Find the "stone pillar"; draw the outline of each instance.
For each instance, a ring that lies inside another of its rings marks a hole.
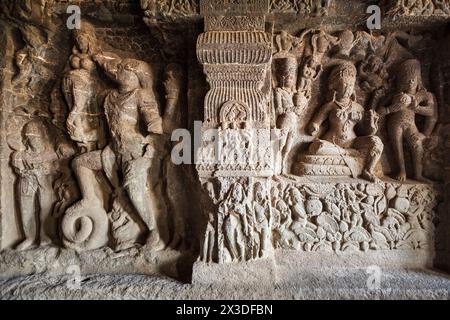
[[[13,75],[12,70],[12,64],[14,53],[14,46],[11,34],[11,29],[0,23],[0,40],[3,45],[0,48],[0,105],[2,106],[0,110],[0,250],[5,248],[10,244],[7,238],[10,238],[4,228],[8,225],[7,221],[15,221],[14,215],[14,201],[13,193],[14,188],[11,187],[14,183],[9,164],[10,159],[7,142],[6,125],[9,111],[7,106],[11,106],[12,93],[11,88],[11,79]]]
[[[267,178],[272,176],[276,171],[273,145],[271,141],[271,83],[272,35],[265,31],[265,15],[268,11],[268,1],[263,0],[219,1],[200,1],[200,10],[205,20],[205,32],[200,35],[197,41],[197,56],[209,83],[210,89],[205,98],[204,105],[203,139],[198,153],[197,168],[205,194],[205,210],[208,214],[208,221],[199,261],[194,267],[193,282],[229,281],[233,274],[241,274],[236,279],[245,279],[253,267],[265,268],[268,272],[257,272],[272,280],[273,263],[266,260],[272,256],[270,190],[270,183]],[[243,266],[239,271],[232,266],[220,267],[223,263],[232,263]],[[206,262],[209,266],[213,270],[201,268]],[[261,266],[268,262],[269,266]]]

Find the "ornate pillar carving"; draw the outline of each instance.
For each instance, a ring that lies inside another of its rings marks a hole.
[[[198,37],[197,46],[197,55],[210,86],[204,102],[203,140],[198,153],[197,169],[205,191],[205,199],[208,223],[199,259],[203,262],[215,262],[220,263],[249,261],[269,257],[272,252],[271,230],[270,183],[267,178],[273,175],[278,170],[274,164],[277,153],[271,138],[277,131],[271,128],[271,84],[272,34],[265,32],[265,15],[269,10],[268,0],[243,0],[231,2],[217,1],[200,1],[200,11],[205,20],[205,32]]]

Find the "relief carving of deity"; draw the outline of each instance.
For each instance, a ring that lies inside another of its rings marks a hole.
[[[432,133],[437,121],[437,104],[434,95],[425,89],[422,82],[421,70],[419,61],[414,59],[409,59],[400,64],[398,69],[397,84],[397,91],[393,96],[391,104],[385,107],[380,107],[380,114],[387,117],[387,125],[390,140],[392,143],[395,159],[398,166],[399,170],[395,178],[401,181],[405,181],[406,177],[406,167],[404,154],[403,143],[405,141],[412,152],[414,171],[414,178],[420,181],[431,182],[423,176],[423,166],[424,142],[429,138]],[[426,117],[423,132],[420,132],[416,124],[415,118],[416,114]]]
[[[383,144],[380,138],[375,135],[378,129],[378,115],[372,110],[366,111],[361,105],[356,102],[355,97],[356,67],[351,63],[344,62],[333,68],[328,80],[330,90],[332,94],[332,100],[320,108],[313,118],[308,127],[309,132],[313,137],[318,134],[323,123],[327,120],[329,124],[328,130],[311,144],[309,154],[313,159],[315,157],[332,158],[336,157],[344,159],[341,164],[349,168],[353,177],[359,176],[372,182],[379,181],[375,170],[383,150]],[[363,122],[368,123],[365,127],[367,136],[357,136],[355,130],[355,126]],[[359,170],[355,168],[352,158],[354,159],[361,158],[355,162],[362,162]],[[363,154],[359,156],[352,150],[358,150]],[[328,175],[334,175],[330,171]]]
[[[75,46],[69,60],[71,69],[65,75],[62,82],[62,89],[65,99],[70,111],[66,124],[70,136],[73,141],[77,142],[83,152],[93,151],[103,147],[105,143],[104,130],[104,115],[102,111],[102,101],[101,97],[102,89],[102,84],[97,72],[97,67],[92,57],[100,51],[93,27],[89,23],[83,22],[81,30],[75,29],[74,34]]]

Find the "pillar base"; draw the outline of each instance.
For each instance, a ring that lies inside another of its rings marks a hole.
[[[192,284],[201,285],[209,285],[211,284],[223,286],[223,285],[234,286],[248,285],[269,286],[273,287],[276,282],[276,269],[275,260],[271,258],[244,262],[220,264],[214,263],[196,262],[193,267],[192,280]]]

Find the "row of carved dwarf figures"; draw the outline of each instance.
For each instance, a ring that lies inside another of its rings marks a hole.
[[[176,15],[186,16],[199,14],[199,0],[141,0],[141,7],[146,11],[146,15],[150,17],[155,17],[159,14],[165,16],[178,16]],[[280,11],[286,12],[293,11],[297,12],[301,14],[306,14],[316,16],[326,16],[328,15],[332,0],[269,0],[269,4],[270,10],[275,12]]]
[[[450,15],[450,3],[446,0],[413,0],[411,1],[397,0],[395,1],[385,1],[388,2],[392,2],[387,13],[388,15],[397,16],[419,16],[442,15]]]
[[[24,239],[16,248],[26,249],[41,245],[57,244],[61,239],[64,246],[80,250],[94,249],[111,245],[117,250],[127,249],[139,243],[148,244],[154,249],[161,249],[169,245],[177,246],[184,232],[184,223],[180,218],[168,217],[167,191],[162,187],[161,178],[163,171],[169,180],[175,169],[166,159],[170,146],[170,139],[167,134],[180,125],[180,113],[178,102],[182,80],[182,68],[173,63],[166,68],[166,104],[163,117],[161,115],[153,87],[153,77],[150,65],[143,61],[132,59],[123,59],[114,54],[102,52],[93,26],[83,21],[81,29],[74,31],[75,46],[69,60],[70,65],[62,80],[62,92],[69,111],[65,127],[73,143],[58,143],[49,123],[38,119],[32,120],[23,127],[24,150],[13,153],[12,164],[19,178],[19,203]],[[57,212],[61,217],[57,223],[56,239],[47,230],[56,226],[48,226],[52,212]],[[117,89],[108,89],[100,76],[101,71],[117,85]],[[73,172],[78,183],[73,182]]]
[[[404,33],[383,37],[377,51],[372,43],[377,41],[376,37],[365,33],[358,33],[356,37],[351,31],[343,31],[334,36],[320,30],[307,30],[298,37],[294,37],[283,31],[275,37],[276,51],[273,58],[274,90],[274,102],[277,128],[287,131],[287,141],[282,152],[284,173],[315,176],[344,176],[359,177],[374,182],[384,175],[379,161],[384,148],[384,143],[378,135],[380,117],[386,124],[388,137],[398,171],[394,178],[403,182],[407,175],[403,146],[405,141],[411,152],[415,179],[428,182],[423,173],[424,145],[431,137],[438,118],[437,104],[434,95],[424,87],[420,62],[410,57],[399,61],[395,67],[396,75],[396,83],[392,83],[385,65],[385,57],[393,47],[396,37],[410,37]],[[328,71],[326,86],[328,97],[325,104],[318,108],[309,123],[302,122],[311,112],[310,106],[313,89],[322,88],[318,80],[324,69]],[[294,145],[302,135],[312,141],[308,150],[295,161],[288,156]],[[423,129],[419,131],[416,121],[416,114],[425,117]],[[368,43],[366,50],[358,50],[357,43]],[[357,93],[364,95],[363,99],[357,98]]]
[[[288,179],[274,180],[251,178],[222,178],[209,179],[203,186],[205,191],[205,212],[208,219],[199,259],[205,262],[213,262],[224,263],[264,258],[271,254],[273,249],[292,249],[306,251],[357,251],[407,249],[411,250],[428,248],[435,245],[434,230],[435,209],[437,202],[437,192],[431,185],[405,185],[398,183],[374,184],[365,182],[351,183],[313,183],[297,185]]]

